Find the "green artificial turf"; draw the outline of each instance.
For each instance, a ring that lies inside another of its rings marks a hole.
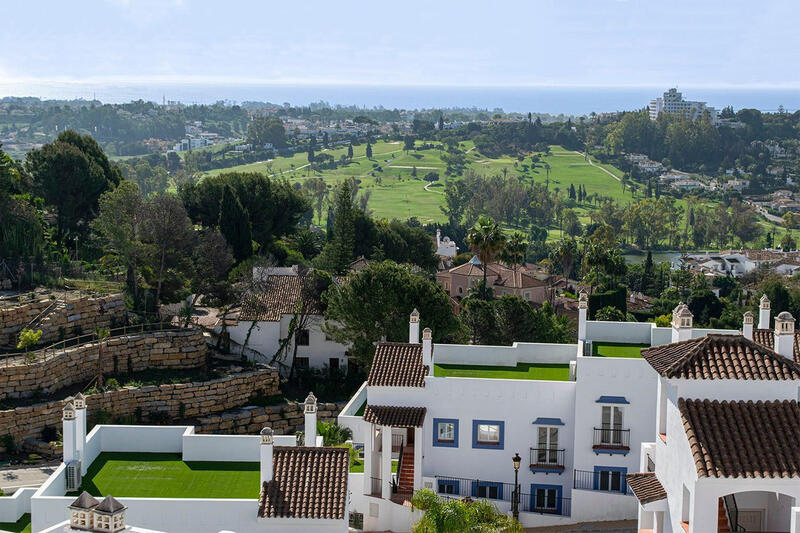
[[[31,533],[31,516],[29,513],[23,515],[17,522],[11,523],[0,523],[0,532],[21,533]]]
[[[521,363],[514,367],[503,366],[475,365],[434,364],[434,377],[459,377],[505,379],[543,380],[554,381],[569,381],[569,364],[553,364]]]
[[[643,344],[611,343],[613,342],[592,342],[592,356],[597,357],[637,358],[641,358],[641,350],[650,346]]]
[[[168,498],[231,498],[254,499],[259,497],[260,466],[258,462],[183,462],[179,454],[163,453],[132,453],[104,452],[90,465],[79,492],[85,490],[95,496],[113,495],[120,497]]]
[[[363,416],[367,403],[365,399],[364,401],[357,411],[356,412],[354,416]]]

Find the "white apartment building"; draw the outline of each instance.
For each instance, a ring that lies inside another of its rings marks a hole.
[[[770,302],[762,297],[758,329],[754,329],[754,318],[750,312],[745,314],[742,335],[712,335],[645,350],[643,356],[657,374],[657,413],[652,430],[654,441],[642,443],[640,472],[627,476],[630,487],[639,500],[638,527],[640,532],[656,533],[755,532],[800,532],[800,423],[798,400],[800,373],[794,318],[784,311],[774,318],[774,330],[770,328]]]
[[[344,447],[323,447],[323,438],[316,434],[317,409],[315,397],[310,393],[304,405],[304,445],[298,445],[295,435],[277,436],[267,426],[257,435],[196,435],[194,426],[135,426],[97,425],[86,435],[86,407],[83,397],[68,398],[63,410],[64,460],[41,487],[18,490],[12,497],[0,498],[0,521],[16,522],[24,513],[31,513],[32,532],[85,530],[104,533],[122,531],[149,533],[216,533],[224,531],[242,533],[346,533],[348,529],[348,499],[349,451]],[[109,469],[118,461],[125,461],[133,479],[145,471],[150,487],[125,483],[124,474]],[[116,482],[121,492],[100,502],[94,498],[102,488],[103,480]],[[177,462],[191,474],[177,478],[161,465],[165,461]],[[243,488],[252,498],[231,497],[227,490]],[[170,491],[174,497],[156,497]],[[138,526],[132,529],[126,522]]]
[[[716,124],[718,118],[716,109],[707,105],[706,102],[684,100],[681,92],[678,92],[676,88],[672,88],[662,94],[663,96],[650,101],[649,106],[649,112],[651,120],[656,120],[660,113],[677,114],[686,114],[693,119],[700,117],[707,111],[710,115],[712,123]]]
[[[583,293],[579,303],[578,344],[515,343],[511,346],[491,346],[432,344],[429,328],[419,337],[419,316],[411,315],[409,343],[379,343],[368,379],[338,417],[339,423],[353,429],[355,443],[364,443],[364,474],[351,474],[351,509],[369,530],[410,531],[416,516],[405,503],[413,491],[427,487],[446,497],[488,498],[502,511],[511,511],[514,491],[514,456],[519,453],[519,518],[524,527],[568,525],[583,522],[636,519],[637,504],[627,487],[626,474],[639,471],[641,442],[647,442],[657,411],[658,374],[639,353],[644,349],[712,334],[736,335],[739,331],[695,329],[687,306],[676,307],[672,328],[661,328],[649,323],[587,321],[588,298]],[[392,473],[392,460],[398,459],[397,474]]]

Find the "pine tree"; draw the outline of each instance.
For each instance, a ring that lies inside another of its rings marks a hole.
[[[439,131],[443,131],[444,127],[444,122],[443,115],[441,115],[439,116],[438,125],[438,129]]]
[[[351,181],[346,180],[337,185],[333,203],[333,219],[332,228],[329,222],[328,241],[322,252],[315,260],[315,264],[320,268],[342,275],[354,258],[355,240],[355,210],[353,206],[353,193]]]
[[[251,257],[253,253],[252,244],[252,237],[249,216],[246,209],[242,205],[231,187],[226,185],[223,192],[220,204],[219,221],[219,229],[232,249],[234,257],[238,262]]]
[[[653,264],[652,254],[651,250],[648,250],[644,266],[641,286],[640,289],[642,292],[646,292],[654,286],[655,282],[654,263]]]
[[[315,158],[315,154],[312,145],[309,145],[307,158],[309,163],[313,163]]]

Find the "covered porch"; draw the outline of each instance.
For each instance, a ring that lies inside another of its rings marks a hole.
[[[364,494],[389,500],[402,504],[410,500],[412,493],[422,488],[422,428],[427,410],[423,407],[379,406],[367,405],[363,417],[365,425],[364,454]],[[398,458],[397,474],[392,474],[392,458]]]

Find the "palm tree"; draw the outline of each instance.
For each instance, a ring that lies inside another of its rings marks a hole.
[[[500,226],[492,218],[481,215],[475,224],[469,231],[467,235],[467,240],[473,253],[476,255],[482,264],[483,276],[483,286],[487,287],[487,267],[501,251],[505,244],[505,237]]]
[[[414,493],[411,500],[412,506],[424,511],[424,515],[412,528],[413,533],[458,533],[471,531],[492,532],[522,533],[523,529],[517,520],[502,513],[491,503],[486,500],[443,500],[431,490],[425,489]]]
[[[501,259],[507,263],[516,272],[518,265],[520,265],[524,262],[527,252],[528,244],[523,233],[516,231],[510,235],[500,255]]]
[[[543,166],[546,172],[546,189],[549,189],[549,179],[551,167],[548,163],[545,162]]]
[[[576,256],[578,252],[576,243],[573,238],[562,238],[551,251],[551,259],[562,267],[562,272],[565,279],[568,280],[571,274]]]

